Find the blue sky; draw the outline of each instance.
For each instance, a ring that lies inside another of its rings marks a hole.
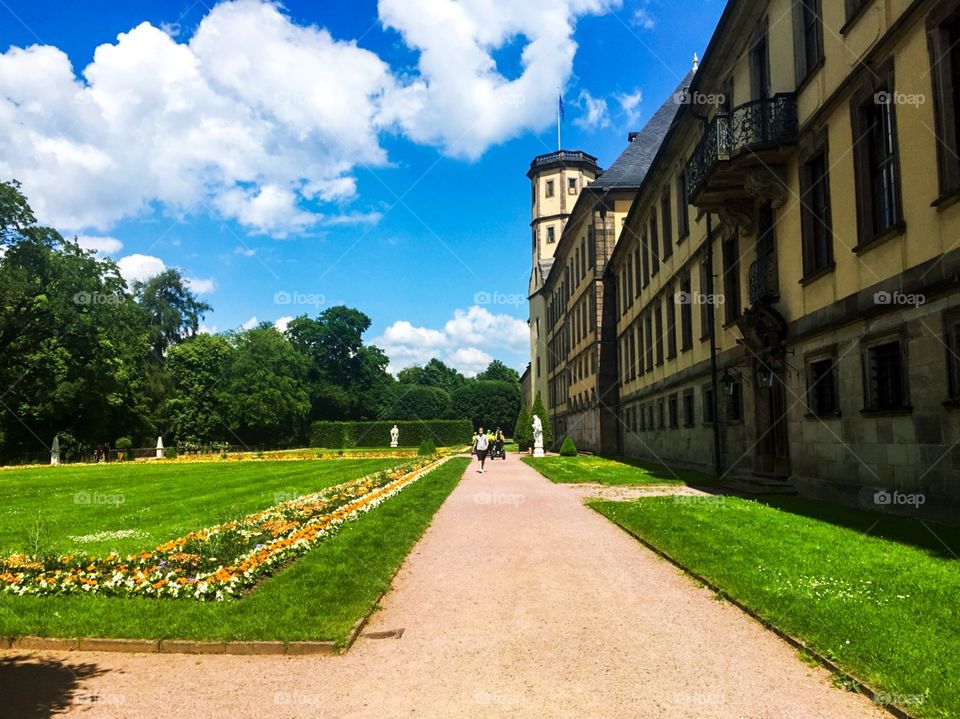
[[[552,2],[393,0],[321,3],[296,0],[278,6],[255,0],[219,3],[208,0],[63,3],[2,0],[0,15],[0,178],[19,178],[41,220],[113,257],[130,278],[177,266],[214,309],[204,324],[217,332],[256,321],[273,321],[340,303],[359,308],[374,321],[367,338],[387,349],[394,369],[437,356],[471,374],[494,356],[521,370],[527,360],[524,295],[529,271],[529,188],[525,173],[532,156],[555,149],[554,87],[564,87],[564,146],[594,153],[605,167],[621,152],[628,131],[639,129],[688,70],[693,52],[702,53],[724,5],[720,0],[683,4],[660,0],[558,0]]]

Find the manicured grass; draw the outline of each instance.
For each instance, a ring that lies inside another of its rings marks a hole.
[[[104,465],[76,465],[3,471],[0,476],[0,553],[7,554],[17,551],[60,554],[78,551],[101,556],[112,551],[128,553],[150,548],[189,532],[268,507],[274,504],[398,464],[398,459],[352,459],[331,461],[229,462],[182,464],[119,463]]]
[[[525,457],[521,460],[555,483],[597,483],[608,485],[679,484],[685,483],[702,485],[711,483],[711,479],[708,475],[688,470],[674,470],[664,466],[629,458],[619,458],[580,455],[576,457],[558,457],[554,456],[542,458]]]
[[[761,502],[729,497],[708,501],[655,498],[626,502],[596,502],[591,506],[677,560],[791,635],[796,636],[858,678],[886,694],[910,714],[926,717],[960,717],[960,559],[960,530],[836,506],[799,498],[781,498]]]
[[[0,636],[22,635],[237,640],[334,640],[342,643],[356,620],[368,613],[438,509],[456,485],[468,463],[468,459],[452,459],[354,523],[347,523],[339,533],[323,541],[309,554],[266,581],[242,600],[216,603],[160,599],[118,598],[91,596],[29,597],[0,596]]]

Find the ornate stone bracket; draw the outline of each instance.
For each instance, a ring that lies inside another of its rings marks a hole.
[[[744,189],[759,202],[770,202],[774,209],[782,207],[786,202],[789,196],[785,174],[782,168],[761,167],[750,169],[744,179]]]
[[[785,351],[784,342],[787,332],[787,323],[780,313],[768,305],[758,304],[746,309],[737,321],[737,325],[741,332],[743,337],[740,341],[748,350],[751,354],[769,365],[776,366],[782,366],[785,359]]]

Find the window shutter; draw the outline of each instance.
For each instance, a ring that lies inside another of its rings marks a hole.
[[[792,7],[793,23],[793,39],[796,87],[799,87],[801,83],[806,79],[807,74],[804,31],[804,0],[795,0]]]

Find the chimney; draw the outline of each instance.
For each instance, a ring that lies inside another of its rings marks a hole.
[[[641,133],[637,131],[633,131],[628,133],[628,142],[632,143],[640,134]]]

